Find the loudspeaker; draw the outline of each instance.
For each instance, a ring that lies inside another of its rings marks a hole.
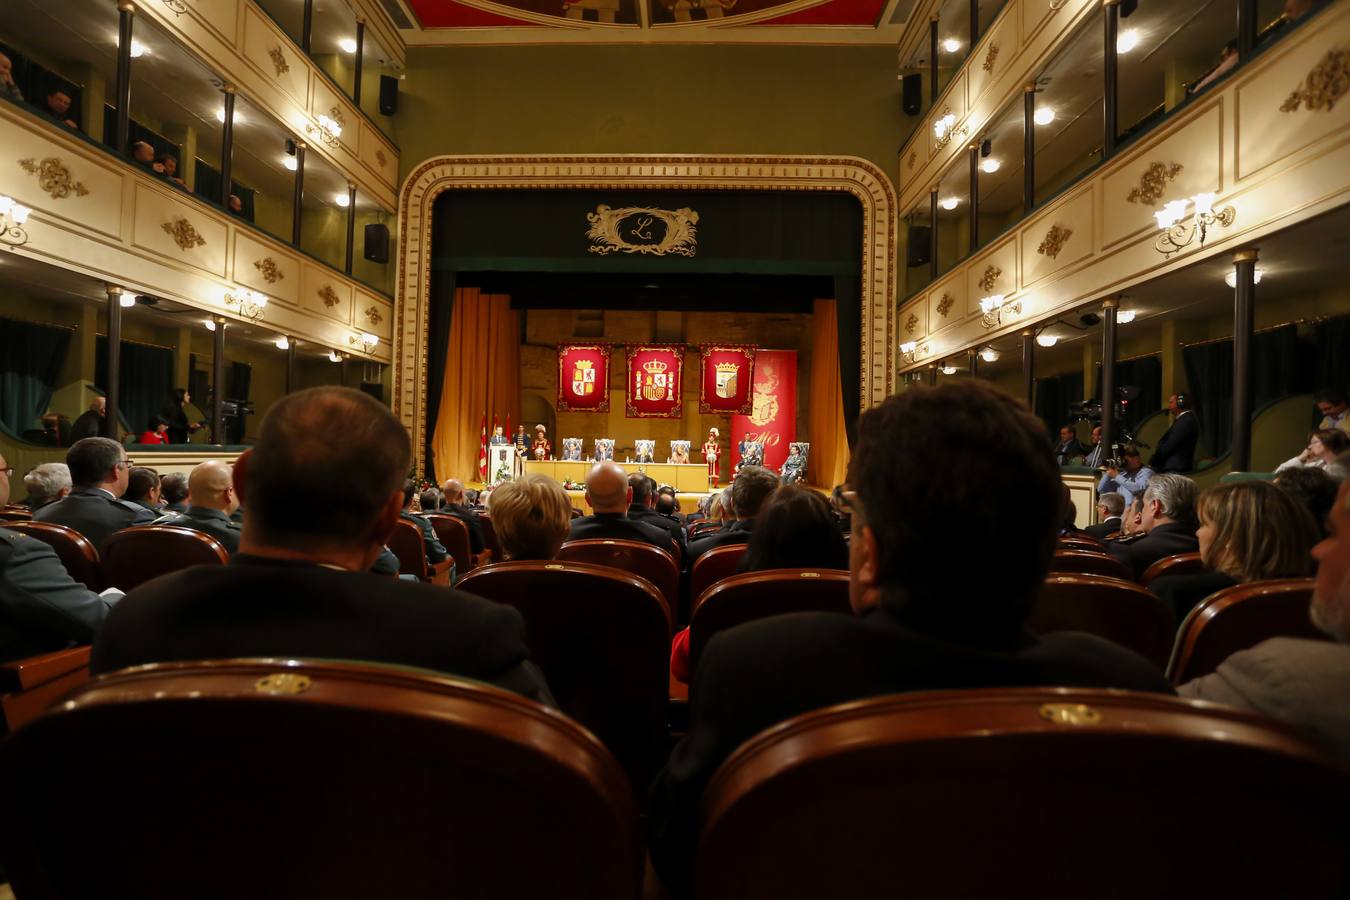
[[[384,115],[392,115],[396,113],[398,104],[398,78],[387,75],[380,75],[380,81],[379,100],[378,104],[379,112]]]
[[[920,114],[922,107],[922,75],[917,73],[902,76],[902,109],[905,114],[912,116]]]
[[[360,384],[360,390],[369,395],[381,403],[384,404],[383,384],[378,382],[370,382],[362,381]]]
[[[914,267],[930,264],[931,227],[915,225],[908,228],[907,243],[907,266]]]
[[[389,231],[387,226],[379,223],[375,223],[364,226],[364,248],[363,253],[364,259],[382,264],[387,264],[389,260]]]

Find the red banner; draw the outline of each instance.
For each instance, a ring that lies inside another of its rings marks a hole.
[[[559,369],[557,411],[609,412],[608,375],[611,348],[607,345],[560,345],[558,349]]]
[[[771,351],[761,350],[756,355],[753,376],[753,405],[750,415],[734,415],[731,420],[731,450],[734,464],[740,460],[739,446],[744,440],[758,441],[764,445],[764,467],[779,471],[788,456],[788,444],[796,440],[795,430],[797,394],[796,351]]]
[[[732,345],[722,346],[706,345],[701,348],[700,414],[748,414],[752,412],[752,390],[753,370],[756,348],[752,346]]]
[[[632,418],[681,418],[683,413],[682,398],[682,371],[684,352],[684,345],[640,345],[627,347],[627,385],[626,416]]]

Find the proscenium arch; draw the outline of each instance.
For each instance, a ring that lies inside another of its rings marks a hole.
[[[860,408],[866,409],[879,403],[893,390],[896,367],[892,352],[898,243],[895,191],[886,175],[865,159],[845,156],[641,156],[619,155],[573,156],[445,156],[429,158],[410,171],[399,194],[401,233],[393,351],[393,410],[410,433],[418,471],[424,471],[430,298],[432,210],[436,198],[446,190],[578,190],[615,189],[781,191],[839,191],[854,195],[862,208]]]

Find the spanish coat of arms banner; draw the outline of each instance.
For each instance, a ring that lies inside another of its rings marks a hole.
[[[754,362],[756,351],[754,346],[734,345],[703,345],[701,351],[700,414],[749,414],[752,410],[753,395],[752,391]]]
[[[611,348],[607,345],[590,345],[573,344],[558,346],[559,371],[557,407],[558,411],[609,412],[608,375]]]
[[[684,352],[684,345],[638,345],[627,347],[627,361],[626,416],[630,418],[682,418],[682,371]]]

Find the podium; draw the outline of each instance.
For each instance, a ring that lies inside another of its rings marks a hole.
[[[514,446],[510,444],[498,444],[488,446],[488,483],[495,485],[513,479],[516,473],[516,454]]]

